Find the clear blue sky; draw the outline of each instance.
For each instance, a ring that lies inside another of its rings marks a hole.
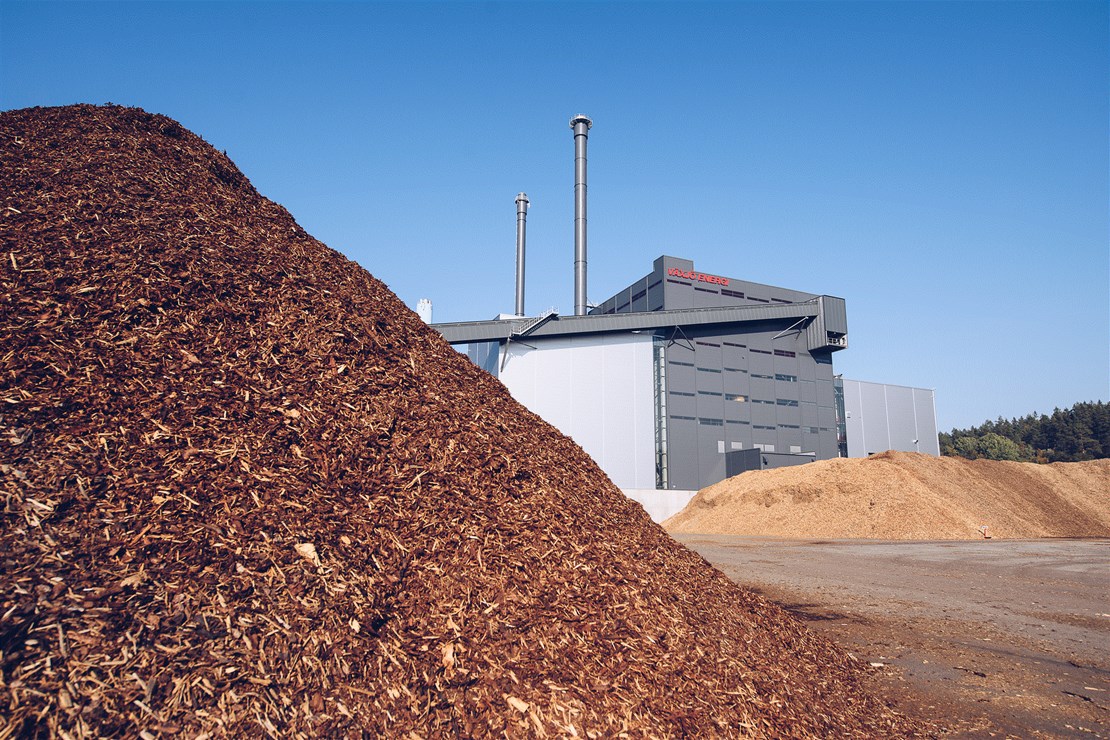
[[[589,143],[589,298],[598,302],[646,273],[660,253],[689,258],[703,271],[847,299],[851,348],[835,355],[835,371],[855,379],[934,388],[941,430],[1110,398],[1110,108],[1108,2],[350,3],[52,3],[0,2],[0,108],[114,102],[169,115],[229,154],[263,194],[285,206],[308,231],[385,281],[410,308],[423,296],[433,299],[436,321],[484,319],[514,309],[515,193],[529,194],[527,312],[573,311],[573,141],[567,120],[581,112],[595,120]]]

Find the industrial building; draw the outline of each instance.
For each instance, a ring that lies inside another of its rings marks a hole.
[[[696,270],[690,260],[664,256],[656,259],[651,272],[582,316],[505,317],[490,321],[435,325],[451,343],[467,344],[471,359],[502,380],[518,400],[581,443],[622,488],[696,490],[725,478],[727,454],[736,450],[755,450],[825,459],[839,456],[832,353],[848,346],[844,300],[768,286]]]
[[[846,305],[842,298],[765,285],[697,269],[691,260],[661,255],[646,275],[594,307],[586,302],[586,140],[592,122],[583,115],[570,120],[575,139],[574,316],[524,316],[524,283],[527,195],[517,194],[516,312],[492,320],[433,325],[452,345],[463,346],[472,360],[502,381],[516,399],[579,443],[620,488],[660,519],[681,509],[696,491],[745,470],[867,454],[887,449],[905,449],[938,454],[932,391],[841,380],[833,374],[833,354],[848,347]]]

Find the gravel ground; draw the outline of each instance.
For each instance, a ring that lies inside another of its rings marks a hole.
[[[787,540],[720,535],[677,534],[677,538],[738,583],[763,593],[851,651],[856,658],[873,666],[873,685],[895,701],[900,710],[933,723],[939,734],[950,737],[1110,737],[1110,539],[1067,540],[1063,539],[945,542],[850,540]]]

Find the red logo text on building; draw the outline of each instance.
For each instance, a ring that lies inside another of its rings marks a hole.
[[[729,286],[729,279],[724,277],[710,275],[694,271],[685,271],[678,268],[669,268],[667,275],[674,277],[678,277],[697,282],[703,282],[725,286]]]

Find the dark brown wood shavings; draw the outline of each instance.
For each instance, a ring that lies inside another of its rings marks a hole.
[[[617,490],[579,447],[514,402],[501,385],[455,352],[366,271],[308,236],[281,207],[261,197],[228,158],[170,119],[120,107],[74,106],[0,113],[0,480],[3,504],[0,546],[0,737],[17,736],[411,736],[669,737],[678,736],[882,737],[914,734],[915,727],[858,688],[859,667],[774,606],[736,586],[670,538]]]

